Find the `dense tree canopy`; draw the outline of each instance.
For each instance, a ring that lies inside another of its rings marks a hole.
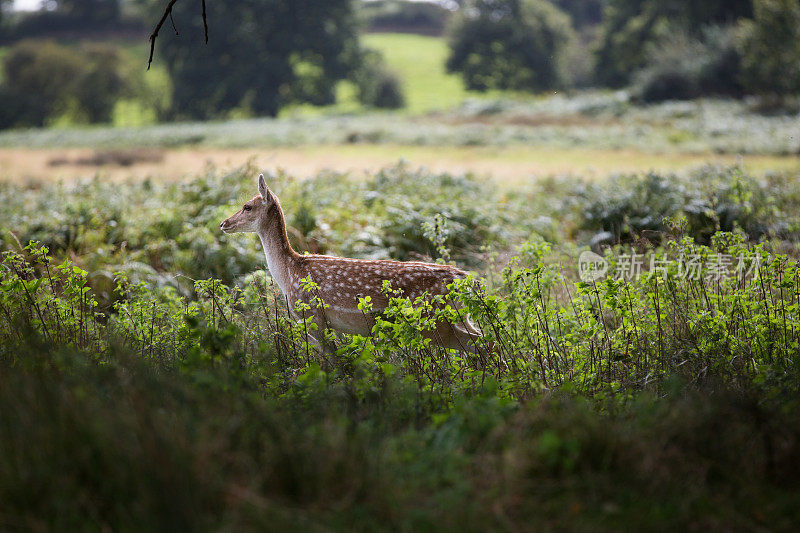
[[[574,34],[568,17],[549,2],[541,0],[476,0],[463,5],[454,23],[450,40],[451,52],[446,64],[450,72],[460,72],[468,88],[477,90],[504,89],[539,91],[558,87],[563,84],[561,55]]]
[[[754,20],[743,22],[743,70],[742,81],[749,91],[767,98],[776,98],[781,101],[785,96],[800,94],[800,3],[796,0],[754,0]]]
[[[94,23],[107,24],[108,22],[117,20],[120,15],[120,0],[55,0],[56,9],[60,12],[77,20]]]
[[[647,63],[649,48],[655,43],[679,31],[696,37],[707,25],[734,23],[741,17],[749,17],[752,13],[752,0],[712,0],[700,2],[693,0],[609,0],[603,33],[597,52],[596,76],[601,85],[622,86],[629,82],[633,74]]]
[[[334,81],[346,77],[351,71],[359,56],[355,17],[350,0],[243,0],[222,5],[209,4],[210,37],[207,46],[202,45],[203,25],[200,11],[195,3],[176,3],[174,18],[180,32],[180,39],[164,31],[159,39],[160,57],[165,60],[174,86],[173,111],[175,116],[202,119],[219,116],[232,109],[240,108],[257,115],[275,115],[281,106],[294,100],[321,104],[333,102]]]
[[[579,28],[596,25],[602,22],[604,9],[608,3],[608,0],[552,0],[554,4],[566,13],[570,15],[574,27]]]
[[[53,119],[69,114],[72,120],[82,122],[109,122],[116,100],[132,92],[132,83],[117,49],[107,45],[86,43],[77,49],[57,44],[53,41],[30,41],[19,42],[10,49],[3,63],[4,84],[0,88],[0,100],[4,104],[0,113],[0,128],[12,126],[43,126]]]

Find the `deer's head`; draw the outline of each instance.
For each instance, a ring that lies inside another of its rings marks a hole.
[[[235,213],[220,224],[220,228],[226,233],[253,232],[257,232],[261,223],[262,219],[270,215],[270,213],[277,204],[277,200],[273,193],[267,187],[263,174],[258,175],[258,189],[260,194],[255,196],[243,205],[242,209]]]

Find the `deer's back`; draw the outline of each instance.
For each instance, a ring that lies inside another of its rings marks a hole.
[[[382,290],[385,279],[389,281],[392,289],[402,291],[402,297],[414,298],[423,294],[445,294],[448,286],[454,279],[463,278],[467,275],[464,271],[450,266],[419,262],[405,262],[385,260],[360,260],[317,255],[303,256],[303,270],[319,287],[320,296],[327,304],[337,307],[350,307],[355,305],[360,297],[370,296],[374,309],[378,310],[388,306],[388,298]]]

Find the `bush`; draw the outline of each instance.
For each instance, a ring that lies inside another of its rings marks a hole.
[[[410,2],[406,0],[379,0],[370,2],[361,2],[362,15],[366,20],[368,30],[372,32],[393,32],[416,33],[427,35],[440,35],[444,30],[447,22],[450,17],[450,11],[435,2]]]
[[[563,54],[567,46],[575,37],[567,16],[547,1],[539,0],[503,0],[496,2],[484,0],[475,0],[462,7],[454,22],[450,37],[450,53],[446,64],[448,71],[460,73],[467,87],[474,90],[503,89],[530,91],[540,91],[563,87],[565,83]]]
[[[4,90],[11,103],[5,116],[0,116],[0,127],[21,126],[42,126],[64,115],[68,115],[73,120],[83,122],[108,122],[117,99],[131,94],[133,85],[118,50],[112,47],[98,44],[87,44],[77,50],[48,41],[23,41],[11,48],[4,62]]]
[[[687,100],[705,96],[727,96],[740,97],[744,93],[740,83],[741,69],[741,60],[737,39],[737,30],[735,26],[706,28],[703,40],[692,39],[686,34],[676,34],[664,40],[654,47],[649,55],[648,66],[637,74],[634,80],[633,98],[646,102],[655,102],[667,100]]]
[[[749,17],[752,12],[751,0],[718,0],[699,2],[692,0],[674,0],[667,2],[656,0],[641,0],[634,2],[627,0],[609,0],[602,35],[596,53],[595,76],[600,84],[612,87],[621,87],[630,83],[633,75],[647,66],[649,50],[676,33],[684,33],[692,39],[700,39],[705,28],[709,26],[734,24],[742,17]]]
[[[3,63],[4,73],[4,89],[20,107],[16,112],[17,122],[8,125],[43,126],[48,119],[66,111],[69,104],[71,90],[84,71],[80,56],[71,49],[61,46],[52,41],[24,41],[11,48]]]
[[[617,176],[603,185],[590,184],[574,193],[580,228],[594,232],[596,241],[632,243],[642,238],[658,242],[671,230],[669,219],[684,219],[684,224],[681,229],[695,241],[708,244],[716,231],[741,232],[754,242],[765,237],[785,239],[795,243],[800,237],[800,219],[796,216],[794,206],[798,193],[791,180],[776,176],[762,181],[743,174],[738,168],[724,169],[709,167],[695,172],[687,179],[667,175],[649,174],[642,176]]]
[[[387,69],[380,53],[373,50],[366,50],[360,65],[354,73],[354,78],[358,91],[358,99],[364,105],[377,108],[394,109],[405,107],[405,99],[399,78]]]
[[[742,22],[743,39],[741,47],[743,58],[743,70],[741,80],[748,92],[761,96],[765,103],[771,101],[778,105],[782,104],[786,97],[800,94],[800,4],[795,0],[754,0],[754,20]]]

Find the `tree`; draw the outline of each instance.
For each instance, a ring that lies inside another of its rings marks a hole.
[[[708,26],[700,38],[692,38],[682,31],[660,41],[658,47],[653,47],[649,55],[646,67],[638,72],[634,79],[632,96],[637,100],[648,102],[668,100],[686,100],[710,95],[718,96],[741,97],[744,93],[740,80],[741,74],[741,54],[739,49],[738,26]]]
[[[172,114],[176,117],[203,119],[218,117],[235,108],[244,109],[256,115],[274,115],[287,103],[301,101],[322,104],[334,101],[334,81],[347,77],[359,56],[355,17],[350,0],[242,0],[228,3],[208,15],[212,22],[207,47],[200,44],[205,21],[194,4],[176,4],[174,16],[181,32],[180,38],[160,39],[158,52],[165,60],[174,88]]]
[[[553,0],[553,3],[571,17],[573,26],[578,29],[588,26],[593,26],[602,22],[604,9],[607,4],[607,0]]]
[[[120,16],[120,0],[55,0],[56,10],[65,16],[77,21],[90,24],[98,24],[106,26],[119,20]]]
[[[646,64],[651,48],[664,39],[679,32],[685,32],[689,37],[698,38],[706,26],[736,23],[740,18],[752,16],[752,0],[711,0],[699,2],[695,0],[608,0],[602,36],[596,54],[595,77],[600,84],[613,87],[620,87],[629,83],[633,75]]]
[[[477,90],[504,89],[538,91],[561,87],[564,83],[563,66],[561,62],[563,52],[574,35],[568,17],[549,2],[541,0],[475,0],[464,5],[455,20],[450,39],[450,54],[446,65],[449,72],[460,72],[468,88]]]
[[[776,104],[781,105],[787,96],[800,94],[800,3],[796,0],[754,0],[754,20],[742,22],[743,37],[742,42],[743,66],[742,81],[748,92],[759,95],[766,101],[772,100]]]
[[[2,31],[5,23],[6,15],[6,10],[9,10],[13,5],[10,0],[0,0],[0,31]]]
[[[7,100],[12,102],[9,107],[15,109],[15,115],[6,119],[12,123],[0,125],[4,127],[12,125],[43,126],[47,119],[66,109],[68,89],[80,75],[82,65],[80,56],[74,52],[51,41],[23,41],[12,47],[4,61],[4,90]]]
[[[4,81],[1,92],[5,110],[0,115],[0,127],[19,126],[42,126],[51,120],[68,112],[73,118],[88,122],[102,122],[110,120],[112,111],[117,100],[131,91],[130,80],[121,68],[121,57],[116,49],[103,44],[87,44],[77,50],[48,41],[21,41],[11,48],[3,63]]]

